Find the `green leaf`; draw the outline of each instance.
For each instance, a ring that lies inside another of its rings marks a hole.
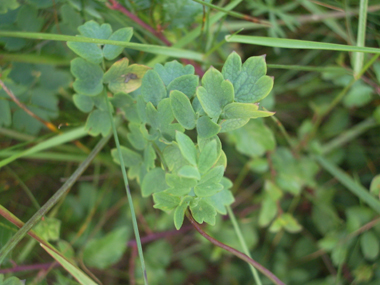
[[[178,144],[174,143],[165,148],[163,152],[163,155],[168,167],[169,171],[175,173],[181,168],[185,165],[188,165],[189,163],[183,156],[178,146]]]
[[[376,175],[372,180],[370,186],[370,193],[371,193],[376,196],[379,196],[380,194],[380,174],[378,175]]]
[[[275,139],[273,134],[271,130],[266,126],[262,120],[258,119],[259,120],[252,120],[247,124],[241,128],[233,131],[227,134],[228,140],[232,143],[236,145],[236,149],[241,153],[246,155],[250,157],[262,156],[266,151],[275,149]]]
[[[38,9],[28,5],[22,5],[22,6],[19,11],[17,17],[17,23],[19,27],[22,31],[29,32],[38,32],[40,31],[42,27],[44,22],[43,18],[40,17],[38,13]]]
[[[197,96],[205,112],[212,118],[218,118],[222,111],[224,107],[228,104],[233,102],[234,95],[234,91],[233,86],[229,81],[223,79],[222,75],[219,71],[212,67],[203,75],[202,81],[203,86],[197,87]]]
[[[84,285],[84,284],[89,285],[98,285],[82,271],[68,260],[62,255],[56,251],[51,248],[50,248],[43,244],[40,244],[42,248],[46,251],[58,262],[81,284]],[[17,283],[16,284],[12,284],[12,285],[16,285]]]
[[[217,142],[214,140],[212,140],[206,144],[202,150],[199,156],[198,164],[198,168],[201,173],[204,173],[208,171],[216,162],[218,158],[218,153]]]
[[[0,4],[0,14],[4,14],[8,12],[8,10],[14,10],[19,7],[19,2],[18,4],[17,0],[2,0]]]
[[[144,150],[143,156],[144,160],[144,164],[146,168],[147,171],[154,168],[155,167],[156,153],[152,145],[152,143],[148,143]]]
[[[71,72],[76,78],[75,82],[73,83],[73,87],[75,91],[81,94],[92,96],[98,95],[103,89],[102,79],[103,77],[103,72],[99,66],[95,64],[89,62],[81,58],[77,58],[71,61]]]
[[[209,204],[206,200],[202,199],[195,205],[196,206],[190,205],[190,209],[193,216],[196,221],[201,224],[204,222],[209,223],[207,224],[214,225],[215,223],[215,217],[217,213],[214,207]]]
[[[114,264],[120,260],[124,253],[127,247],[127,242],[129,238],[130,234],[130,230],[126,227],[121,227],[121,228],[114,230],[105,236],[99,239],[93,239],[86,243],[83,253],[83,257],[84,263],[88,266],[94,267],[100,269],[104,269]]]
[[[199,118],[198,119],[196,123],[196,127],[199,138],[205,139],[210,138],[218,134],[222,127],[212,121],[208,116],[203,116]]]
[[[79,94],[75,94],[73,97],[73,101],[76,107],[81,111],[86,113],[91,112],[94,106],[94,103],[91,97],[85,95]]]
[[[165,191],[164,192],[154,193],[153,195],[153,199],[155,203],[153,207],[159,209],[163,211],[168,212],[172,211],[174,209],[180,204],[181,198],[174,195],[170,194]]]
[[[182,197],[188,195],[191,191],[193,189],[189,188],[176,188],[172,187],[174,188],[170,188],[166,190],[165,189],[165,193],[179,197]]]
[[[177,120],[184,128],[189,130],[194,128],[195,124],[196,116],[189,99],[185,94],[179,91],[175,90],[170,93],[170,99],[171,105],[173,112],[174,115]]]
[[[124,162],[126,168],[134,166],[139,164],[142,162],[142,158],[141,155],[123,146],[121,146],[121,151]],[[120,164],[119,156],[116,148],[111,150],[111,154],[113,158],[114,161],[118,164]]]
[[[127,58],[123,58],[112,65],[108,71],[104,74],[103,79],[103,83],[109,84],[109,88],[113,93],[122,92],[129,93],[136,90],[140,87],[142,83],[142,79],[146,73],[150,68],[146,66],[137,64],[133,64],[129,66],[129,61]]]
[[[92,20],[88,21],[84,24],[78,27],[79,32],[84,36],[90,38],[103,39],[107,39],[111,36],[112,30],[111,26],[108,24],[104,24],[100,25],[96,22]]]
[[[291,233],[296,233],[301,231],[302,229],[302,227],[298,222],[291,214],[287,213],[286,213],[281,216],[281,217],[283,221],[283,226],[285,229],[286,230]]]
[[[360,236],[360,243],[362,252],[365,258],[371,260],[375,260],[379,254],[379,241],[377,236],[372,230],[365,232]]]
[[[200,184],[205,183],[219,183],[221,180],[223,176],[225,168],[222,166],[216,166],[208,171],[208,172],[201,176]]]
[[[224,78],[232,82],[235,92],[235,102],[252,103],[257,102],[265,98],[269,93],[273,87],[273,78],[266,76],[266,65],[264,56],[256,56],[248,58],[242,66],[240,55],[234,52],[228,57],[223,67],[222,72]]]
[[[243,103],[233,102],[233,103],[226,105],[223,110],[222,117],[222,118],[229,119],[245,119],[263,117],[267,117],[275,114],[273,113],[275,112],[263,111],[259,111],[258,109],[258,105],[250,103]]]
[[[180,150],[184,158],[190,163],[194,166],[197,166],[197,152],[194,144],[192,140],[186,135],[180,132],[176,132],[176,140],[178,144]]]
[[[81,57],[92,63],[97,64],[101,63],[103,60],[103,54],[101,49],[97,44],[93,43],[73,42],[67,42],[67,46],[75,53]],[[82,36],[78,36],[76,37],[80,37]]]
[[[61,221],[57,219],[48,217],[45,217],[43,221],[42,219],[33,229],[37,234],[47,241],[57,241],[60,237],[60,235]]]
[[[219,192],[223,190],[223,185],[219,183],[215,183],[210,181],[199,184],[194,188],[194,193],[199,197],[209,197],[214,195]]]
[[[133,29],[129,27],[127,28],[122,28],[114,32],[108,39],[111,40],[129,42],[133,34]],[[120,55],[124,48],[125,47],[119,46],[106,44],[103,49],[103,53],[105,58],[108,60],[112,60],[116,58],[116,57]]]
[[[141,91],[141,93],[143,97],[146,102],[150,102],[155,106],[157,106],[160,101],[164,98],[167,97],[167,93],[166,88],[158,73],[154,70],[150,70],[148,71],[147,71],[142,80]]]
[[[85,129],[90,135],[95,136],[99,135],[100,134],[104,137],[110,133],[111,129],[111,124],[109,115],[107,111],[98,110],[96,109],[91,112],[88,117],[86,122]]]
[[[193,75],[194,73],[194,68],[192,65],[188,65],[184,66],[180,63],[177,61],[172,61],[171,62],[167,62],[164,66],[158,63],[154,66],[154,70],[158,73],[163,82],[164,82],[165,86],[169,86],[170,83],[175,79],[181,76],[186,75]]]
[[[199,180],[201,179],[200,172],[199,174],[198,168],[195,167],[190,165],[186,165],[179,169],[178,174],[180,176],[188,178],[193,178],[197,180]]]
[[[220,133],[227,132],[229,132],[240,128],[247,124],[249,121],[249,119],[244,119],[238,118],[236,119],[224,119],[219,121],[219,124],[221,128]]]
[[[181,176],[174,174],[166,173],[166,177],[165,175],[167,185],[174,188],[191,188],[197,185],[197,180],[196,178],[192,178]]]
[[[343,103],[346,107],[350,108],[355,107],[361,107],[369,103],[372,99],[373,90],[372,88],[361,81],[357,81],[351,88],[349,92],[347,93],[343,99]]]
[[[143,197],[147,197],[152,194],[155,193],[163,191],[169,187],[166,182],[165,177],[165,171],[161,168],[156,167],[152,170],[146,174],[142,182],[141,187],[142,195]]]
[[[185,212],[190,203],[194,200],[194,198],[189,196],[185,196],[187,197],[182,198],[181,202],[175,210],[174,215],[174,223],[177,230],[179,230],[181,227],[183,223],[184,217]]]
[[[11,117],[11,110],[9,104],[9,102],[5,100],[2,100],[2,98],[0,98],[0,126],[10,126],[12,122]]]
[[[199,77],[191,74],[187,74],[189,75],[183,75],[174,79],[167,87],[167,91],[169,95],[172,90],[177,90],[182,92],[183,93],[190,99],[194,97],[196,90],[196,89],[199,84]]]
[[[127,135],[127,137],[129,141],[134,148],[138,150],[143,150],[145,149],[147,144],[147,140],[146,140],[141,132],[140,128],[140,124],[132,123],[131,122],[128,126],[128,127],[130,131]]]
[[[234,202],[234,198],[232,194],[228,189],[232,187],[232,184],[230,180],[224,177],[223,177],[221,181],[219,182],[224,186],[223,190],[209,197],[207,197],[203,198],[211,205],[215,208],[217,212],[221,213],[222,215],[226,215],[227,213],[226,206],[230,205]]]

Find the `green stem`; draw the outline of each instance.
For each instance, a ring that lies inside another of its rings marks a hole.
[[[133,227],[139,255],[140,259],[141,266],[144,278],[144,285],[148,285],[147,275],[144,258],[143,253],[140,236],[137,223],[132,197],[130,190],[124,162],[117,132],[113,117],[111,111],[110,106],[110,102],[106,94],[106,101],[107,109],[111,123],[114,138],[117,149],[118,154],[120,163],[120,166],[123,178],[127,196],[132,218]]]
[[[31,219],[29,219],[11,239],[7,242],[5,246],[1,248],[0,253],[0,266],[4,259],[9,253],[20,241],[41,219],[60,199],[68,191],[69,191],[76,181],[86,169],[90,164],[97,154],[104,146],[108,142],[110,135],[109,136],[102,138],[94,148],[88,156],[85,161],[82,162],[77,169],[71,176],[53,196],[33,215]]]
[[[365,42],[366,26],[367,18],[368,0],[361,0],[360,3],[359,18],[359,22],[357,40],[357,46],[359,47],[363,47],[365,46]],[[355,78],[359,78],[356,76],[358,76],[362,68],[364,59],[364,54],[362,53],[354,53],[354,74]]]
[[[238,223],[232,210],[230,206],[227,206],[227,208],[228,214],[231,220],[234,227],[235,232],[238,237],[239,240],[245,254],[251,258],[252,258],[250,254],[244,238],[241,231]],[[252,264],[249,264],[251,271],[256,283],[259,285],[262,285],[262,283],[257,271],[253,266]]]

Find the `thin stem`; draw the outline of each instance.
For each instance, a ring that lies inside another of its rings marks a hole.
[[[238,223],[232,210],[230,206],[227,206],[227,208],[228,214],[231,220],[234,227],[234,229],[241,245],[243,249],[243,251],[248,257],[252,258],[250,254],[247,246],[241,231]],[[253,265],[251,264],[249,264],[251,271],[256,283],[259,285],[262,285],[262,283],[257,271]]]
[[[360,3],[359,18],[359,22],[357,40],[357,46],[359,47],[363,47],[365,46],[365,42],[366,26],[367,18],[368,0],[361,0]],[[364,54],[362,53],[354,53],[354,75],[356,79],[358,77],[363,65],[364,58]]]
[[[257,262],[252,259],[248,256],[241,252],[231,247],[226,245],[210,236],[205,232],[203,230],[199,224],[195,221],[189,211],[187,209],[186,214],[187,218],[189,219],[191,223],[198,232],[205,238],[215,245],[233,254],[239,258],[255,267],[258,270],[263,274],[269,278],[274,284],[281,285],[286,285],[280,279],[267,269]]]
[[[193,1],[198,3],[216,10],[219,11],[223,12],[231,16],[248,21],[262,25],[266,27],[272,27],[271,23],[268,21],[262,20],[254,17],[233,11],[228,10],[223,8],[209,3],[204,1],[198,0],[193,0]]]
[[[106,101],[107,109],[111,123],[114,138],[117,149],[123,178],[126,192],[131,213],[134,232],[138,250],[142,270],[144,278],[144,285],[148,285],[147,275],[144,258],[143,253],[140,236],[137,223],[132,197],[130,190],[125,166],[117,133],[116,128],[111,111],[110,107],[110,103],[107,94],[105,98]]]
[[[76,181],[87,168],[98,153],[104,146],[108,141],[111,135],[108,135],[100,140],[88,156],[85,161],[82,162],[77,169],[72,175],[50,199],[23,225],[20,229],[7,243],[0,251],[0,265],[4,260],[9,253],[20,241],[41,219],[65,194],[69,191]]]

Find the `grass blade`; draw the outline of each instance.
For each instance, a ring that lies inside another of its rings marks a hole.
[[[34,214],[8,242],[1,248],[0,253],[0,265],[4,260],[7,255],[20,241],[41,219],[66,193],[68,191],[69,191],[76,181],[90,164],[97,154],[104,146],[108,142],[110,135],[101,139],[88,156],[78,167],[74,173],[71,176],[51,198]]]
[[[143,44],[121,41],[99,39],[73,36],[54,34],[38,33],[20,32],[4,31],[0,31],[0,37],[9,37],[24,38],[44,40],[65,41],[80,42],[100,44],[100,45],[109,44],[146,52],[155,54],[166,55],[172,57],[183,58],[201,61],[203,60],[203,54],[201,53],[191,51],[177,48],[173,47],[159,46],[155,45]]]
[[[357,38],[357,46],[359,47],[363,47],[365,46],[365,42],[366,26],[367,18],[368,0],[361,0],[360,3],[359,22]],[[362,53],[354,53],[354,63],[353,61],[354,76],[356,77],[359,73],[362,68],[364,59],[364,54]]]
[[[0,161],[0,168],[19,158],[32,155],[42,151],[46,149],[54,147],[80,138],[88,134],[84,129],[84,127],[81,127],[62,134],[59,134],[28,149],[24,151],[17,152],[17,153],[5,159]]]
[[[316,156],[315,158],[323,168],[327,171],[334,177],[343,185],[355,195],[366,203],[375,211],[380,214],[380,201],[370,194],[368,190],[361,185],[360,185],[353,179],[342,170],[338,167],[323,157],[321,156]]]
[[[116,128],[113,117],[111,112],[110,105],[111,103],[106,95],[107,109],[109,115],[112,127],[113,134],[119,158],[121,170],[124,182],[126,192],[131,213],[134,232],[140,260],[144,279],[144,285],[148,285],[148,281],[143,253],[141,241],[138,226],[131,194],[130,191],[129,184],[126,172],[126,170],[123,158]]]
[[[81,284],[86,285],[98,285],[82,271],[77,267],[67,260],[65,257],[41,243],[41,247],[46,251],[58,262]]]
[[[296,49],[303,49],[326,50],[337,51],[358,52],[380,54],[380,48],[374,48],[354,46],[320,42],[308,41],[289,39],[275,38],[254,36],[234,35],[226,35],[226,41],[229,42],[241,43],[257,45],[273,47],[285,48]]]

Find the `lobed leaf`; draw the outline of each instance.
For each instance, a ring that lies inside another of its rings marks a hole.
[[[158,63],[154,66],[154,70],[158,73],[163,82],[164,82],[165,86],[169,86],[170,83],[175,79],[184,75],[193,75],[194,73],[194,68],[192,65],[188,65],[184,66],[180,63],[177,61],[173,61],[165,63],[165,65],[162,65]]]
[[[136,152],[129,149],[127,147],[121,146],[121,151],[124,162],[126,168],[134,166],[140,164],[142,161],[142,159],[141,155]],[[111,150],[111,154],[113,158],[114,161],[118,164],[120,164],[119,155],[118,157],[117,149],[115,148]]]
[[[133,34],[133,29],[129,27],[127,28],[123,28],[119,29],[112,34],[108,39],[118,41],[129,42]],[[119,56],[124,49],[124,47],[120,46],[106,44],[103,49],[103,53],[104,57],[108,60],[112,60]]]
[[[214,207],[209,204],[206,200],[202,199],[195,205],[190,205],[190,209],[193,216],[196,221],[201,224],[204,222],[209,223],[207,224],[214,225],[215,223],[215,217],[217,213]]]
[[[91,112],[88,117],[85,125],[85,129],[90,135],[95,136],[101,134],[103,137],[109,134],[111,130],[111,123],[109,115],[107,111],[104,111],[96,109]]]
[[[73,83],[73,87],[75,91],[81,94],[90,96],[94,96],[99,94],[103,89],[102,78],[103,80],[103,72],[99,66],[93,63],[87,61],[81,58],[77,58],[71,61],[71,72],[76,78],[75,82]]]
[[[162,211],[168,212],[172,211],[174,209],[180,204],[181,198],[168,193],[165,190],[164,192],[154,193],[153,195],[153,199],[155,203],[153,207],[157,209],[164,210]]]
[[[210,140],[204,147],[200,153],[198,161],[198,168],[201,173],[204,173],[208,171],[216,162],[218,158],[218,153],[217,142],[214,140]]]
[[[183,223],[184,217],[185,212],[190,203],[194,200],[194,198],[189,196],[183,197],[180,203],[175,210],[174,215],[174,223],[177,230],[179,230],[181,227]]]
[[[234,89],[232,84],[228,81],[224,80],[222,75],[219,71],[212,67],[203,75],[202,81],[202,86],[198,87],[197,92],[197,96],[204,110],[210,118],[218,118],[222,111],[224,107],[228,104],[233,102],[234,96]]]
[[[177,90],[182,92],[183,93],[190,99],[194,97],[196,90],[196,89],[199,84],[199,77],[191,74],[187,74],[189,75],[183,75],[174,79],[167,87],[168,95],[173,90]]]
[[[274,112],[264,111],[259,111],[258,109],[258,105],[250,103],[243,103],[233,102],[233,103],[226,105],[223,110],[222,117],[222,118],[229,119],[246,119],[270,116],[274,114]]]
[[[273,78],[266,76],[266,69],[265,56],[256,56],[248,58],[242,66],[241,57],[235,52],[232,52],[228,57],[223,67],[222,72],[223,76],[233,84],[235,101],[245,103],[252,103],[257,102],[265,98],[273,87]]]

